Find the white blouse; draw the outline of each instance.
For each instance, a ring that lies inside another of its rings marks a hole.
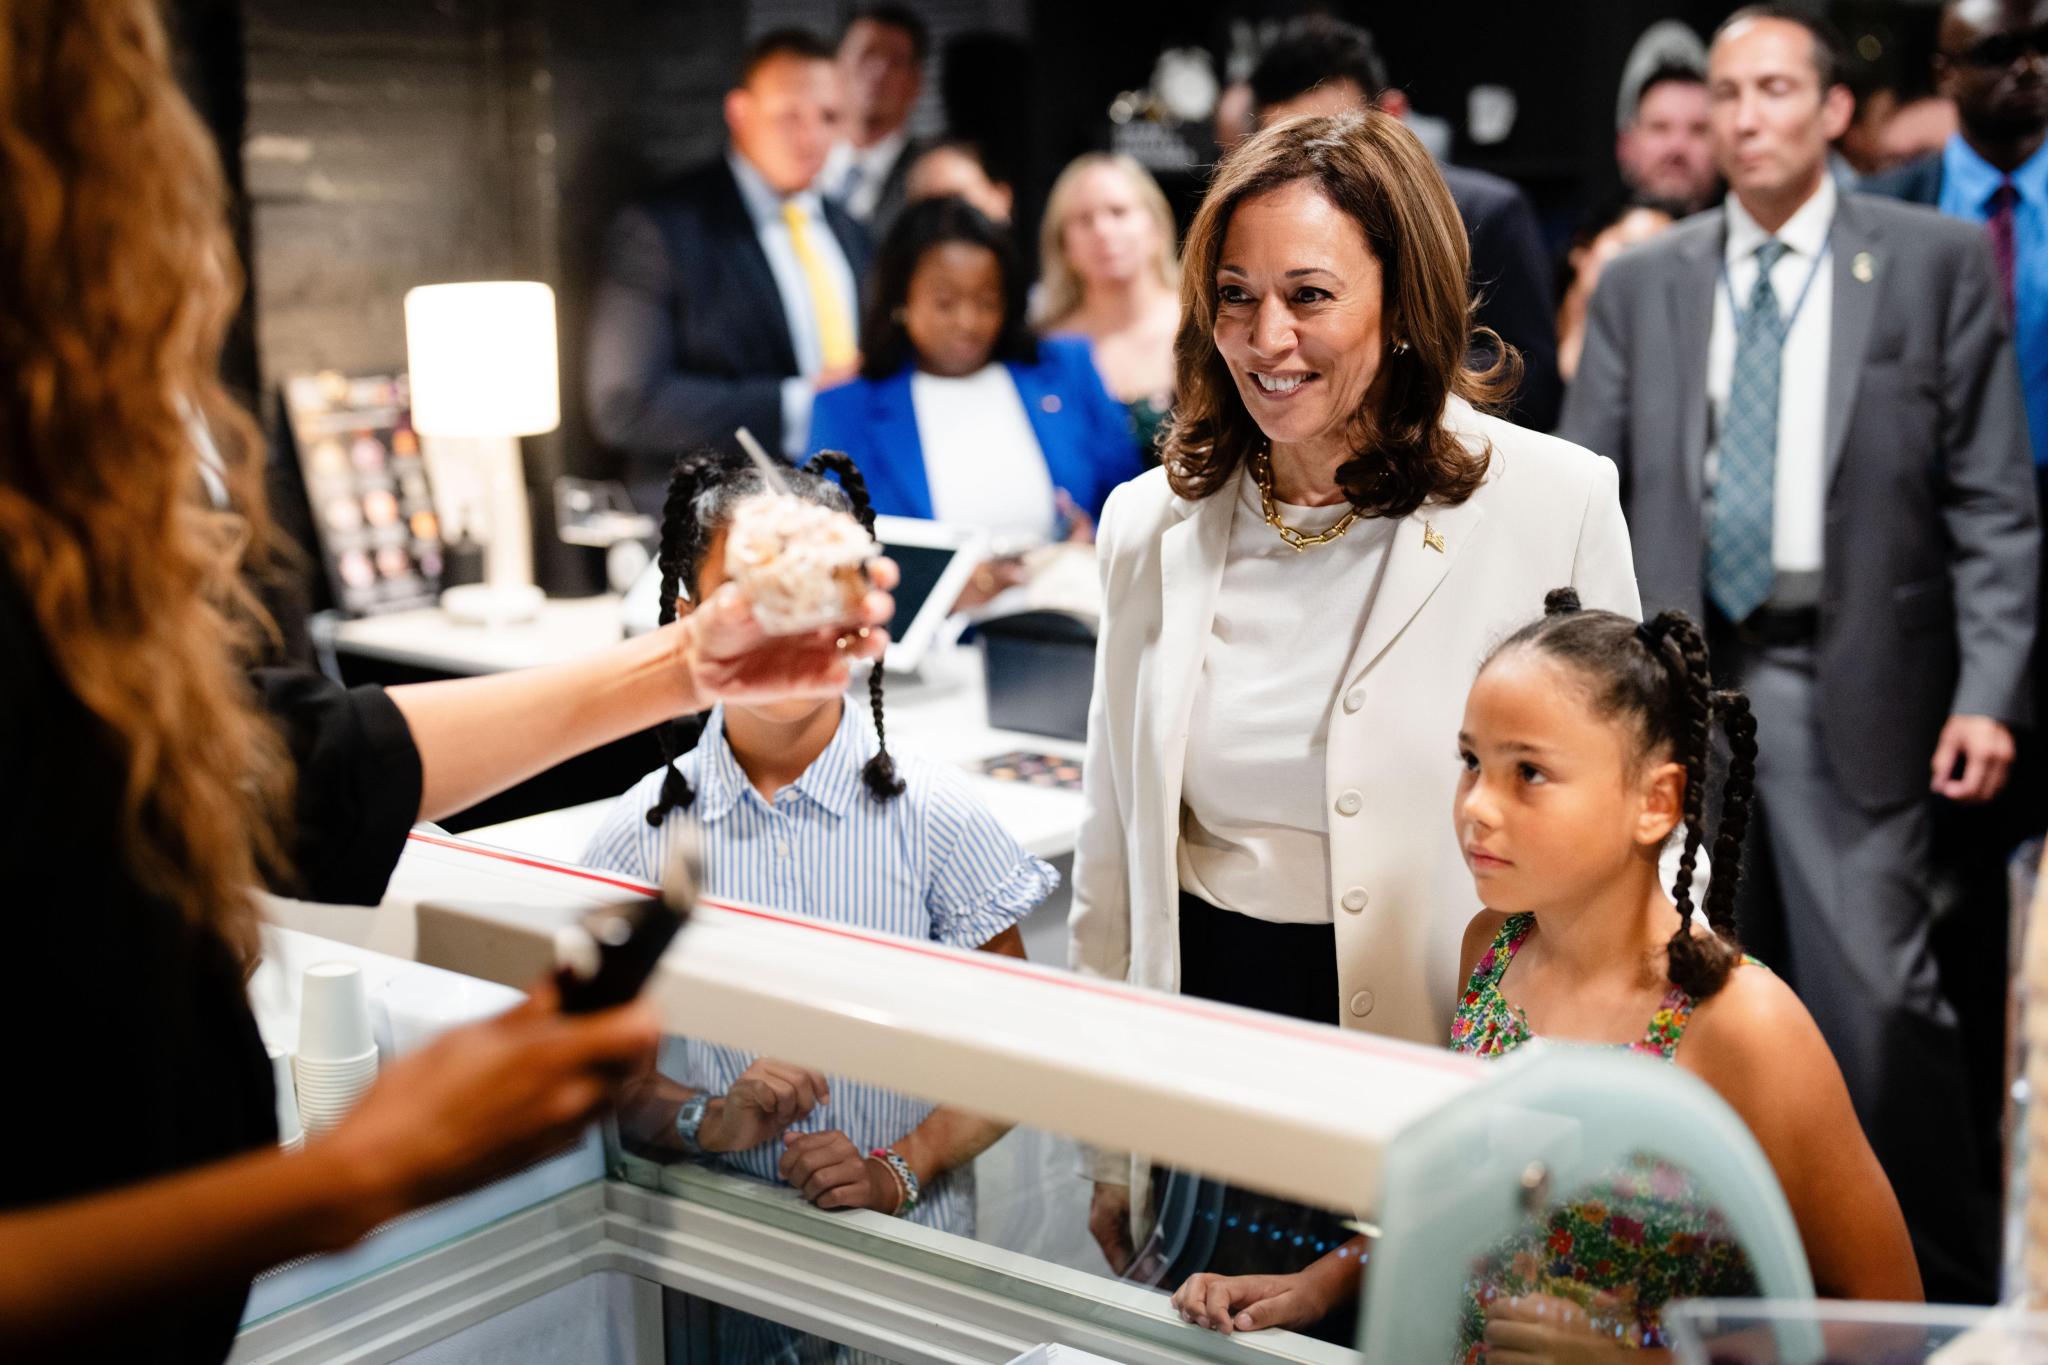
[[[1180,888],[1213,905],[1275,923],[1330,922],[1329,801],[1324,790],[1330,714],[1363,631],[1398,522],[1362,517],[1337,541],[1296,552],[1264,520],[1255,481],[1248,470],[1241,479],[1215,611],[1188,727],[1178,859]],[[1343,517],[1348,505],[1311,508],[1281,504],[1278,511],[1290,527],[1315,535]]]
[[[997,539],[1041,543],[1051,538],[1057,518],[1053,484],[1037,437],[1013,379],[1005,365],[991,364],[969,376],[951,378],[916,372],[911,380],[912,400],[935,520],[984,530]]]

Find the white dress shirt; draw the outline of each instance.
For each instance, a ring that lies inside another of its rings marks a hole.
[[[918,371],[911,378],[911,395],[935,521],[985,530],[997,541],[1021,540],[1036,544],[1050,539],[1057,519],[1053,484],[1039,443],[1014,380],[1005,364],[993,363],[966,377],[943,377]]]
[[[1328,744],[1331,716],[1371,608],[1398,521],[1362,517],[1337,541],[1296,552],[1265,521],[1255,481],[1249,471],[1240,476],[1224,565],[1188,726],[1178,861],[1180,888],[1213,905],[1274,923],[1327,923],[1332,921]],[[1347,504],[1312,508],[1278,504],[1283,521],[1308,535],[1325,532],[1349,510]]]
[[[1782,350],[1773,511],[1773,563],[1779,574],[1817,575],[1823,564],[1825,483],[1825,417],[1832,320],[1832,269],[1822,261],[1839,196],[1833,179],[1823,176],[1819,188],[1774,236],[1787,247],[1771,274],[1781,316],[1800,306]],[[1724,429],[1735,355],[1735,324],[1729,294],[1746,307],[1758,273],[1757,248],[1771,238],[1731,193],[1726,202],[1725,281],[1717,281],[1709,350],[1707,384],[1714,441],[1706,459],[1709,487],[1716,472],[1718,433]]]
[[[851,265],[824,215],[821,195],[808,189],[787,197],[777,192],[744,157],[729,149],[728,162],[772,272],[797,359],[799,374],[783,381],[781,388],[784,454],[797,461],[806,455],[815,377],[823,370],[822,342],[808,282],[795,250],[782,205],[791,199],[803,209],[809,222],[808,240],[842,298],[844,308],[857,333],[859,316],[858,293]]]
[[[849,140],[836,144],[829,155],[820,182],[832,196],[843,204],[849,214],[864,224],[872,222],[884,188],[910,141],[907,128],[900,129],[864,149],[856,148]]]

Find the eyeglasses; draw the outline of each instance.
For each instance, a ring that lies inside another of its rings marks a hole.
[[[1994,34],[1986,37],[1959,53],[1947,54],[1950,60],[1973,67],[1989,70],[2009,67],[2024,54],[2040,57],[2048,55],[2048,23],[2031,29]]]

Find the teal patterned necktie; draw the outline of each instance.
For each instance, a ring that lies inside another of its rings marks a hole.
[[[1759,271],[1745,310],[1736,320],[1736,342],[1729,396],[1719,447],[1707,557],[1707,588],[1711,600],[1729,622],[1742,623],[1770,598],[1775,576],[1772,551],[1775,470],[1784,332],[1770,271],[1790,248],[1773,238],[1757,248]]]

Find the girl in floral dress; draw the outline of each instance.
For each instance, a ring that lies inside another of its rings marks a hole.
[[[1707,1081],[1749,1125],[1784,1189],[1822,1296],[1917,1301],[1921,1286],[1901,1212],[1853,1111],[1840,1071],[1807,1010],[1780,979],[1741,954],[1734,938],[1734,900],[1755,769],[1755,727],[1741,694],[1712,690],[1703,635],[1683,613],[1667,612],[1648,624],[1580,607],[1574,592],[1552,592],[1543,618],[1508,638],[1483,666],[1469,696],[1457,752],[1465,771],[1452,812],[1484,909],[1466,929],[1462,958],[1468,976],[1452,1027],[1452,1049],[1492,1058],[1538,1037],[1627,1048],[1675,1063]],[[1575,1197],[1475,1263],[1458,1358],[1501,1365],[1594,1361],[1662,1347],[1662,1305],[1675,1297],[1753,1292],[1745,1259],[1717,1217],[1695,1199],[1684,1174],[1643,1159]],[[1173,1300],[1187,1320],[1228,1332],[1312,1322],[1357,1293],[1365,1257],[1362,1238],[1293,1276],[1194,1277]],[[1732,757],[1722,796],[1710,883],[1696,914],[1692,887],[1705,821],[1708,759],[1716,722],[1726,730]],[[1658,873],[1661,850],[1681,827],[1684,841],[1671,894]]]

